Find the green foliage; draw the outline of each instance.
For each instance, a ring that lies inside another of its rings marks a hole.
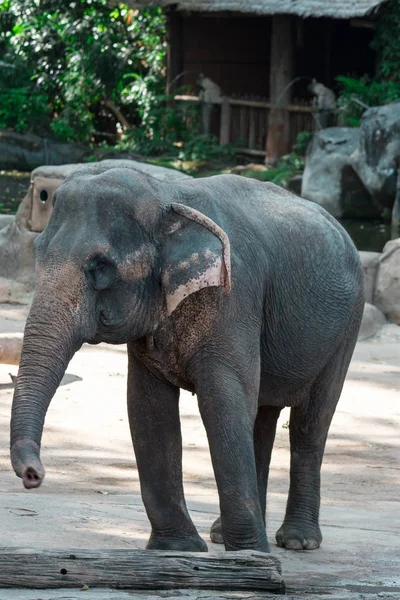
[[[352,77],[338,76],[337,80],[341,86],[341,91],[337,101],[337,105],[339,112],[339,121],[343,126],[357,127],[364,111],[371,106],[380,106],[394,101],[400,98],[400,81],[376,80],[366,76],[357,79]]]
[[[47,95],[29,87],[17,87],[15,88],[9,88],[3,91],[0,96],[0,129],[9,127],[18,132],[24,132],[29,129],[36,130],[40,130],[45,129],[48,118],[49,109]]]
[[[366,75],[359,78],[341,76],[337,78],[341,88],[337,104],[339,111],[339,123],[348,126],[358,126],[362,114],[367,107],[384,105],[400,99],[400,0],[391,0],[384,5],[381,16],[377,22],[371,47],[376,51],[377,59],[376,75],[372,78]]]
[[[189,135],[187,139],[182,145],[179,155],[180,160],[185,161],[233,161],[235,156],[236,149],[234,145],[230,144],[221,146],[218,139],[214,135],[208,134],[199,134],[195,135]]]
[[[216,136],[200,134],[200,125],[199,104],[194,102],[174,101],[173,96],[159,95],[153,94],[150,86],[144,84],[141,78],[137,78],[136,85],[130,90],[138,105],[142,123],[140,127],[128,131],[121,141],[113,148],[118,151],[129,151],[145,156],[155,156],[168,155],[170,159],[177,159],[181,161],[197,161],[228,160],[233,158],[236,149],[231,145],[220,146]],[[187,89],[180,89],[176,92],[182,94],[187,93]]]
[[[374,35],[374,39],[371,45],[377,54],[377,69],[379,76],[394,82],[400,83],[400,46],[399,42],[400,36],[400,0],[390,0],[383,8],[382,16],[378,20]]]
[[[141,122],[140,126],[129,131],[117,145],[115,149],[132,151],[145,156],[168,154],[172,156],[178,156],[179,148],[188,137],[197,133],[198,129],[198,106],[192,102],[174,102],[172,97],[161,94],[156,94],[156,90],[152,90],[151,85],[147,86],[142,79],[137,78],[136,85],[132,87],[131,92],[137,103]]]
[[[308,146],[313,136],[313,132],[309,131],[302,131],[297,134],[296,140],[293,146],[293,152],[301,157],[301,156],[305,156]]]
[[[13,128],[22,131],[28,129],[44,134],[52,133],[62,140],[89,142],[100,123],[115,126],[118,120],[123,127],[140,125],[144,112],[140,104],[141,98],[147,97],[148,106],[157,94],[162,93],[163,85],[165,50],[165,20],[159,8],[151,7],[139,11],[130,9],[124,2],[112,7],[106,0],[40,0],[0,0],[0,103],[3,107],[0,126]],[[21,109],[27,108],[25,99],[33,100],[33,105],[26,117],[21,114]],[[12,100],[18,94],[19,89],[22,97],[13,111]],[[137,88],[139,78],[141,82],[140,93]]]
[[[296,153],[293,152],[280,158],[276,166],[268,168],[264,170],[258,171],[249,170],[249,171],[244,170],[241,174],[244,176],[258,179],[258,180],[271,182],[282,187],[287,188],[291,178],[296,175],[301,174],[304,169],[304,158]]]

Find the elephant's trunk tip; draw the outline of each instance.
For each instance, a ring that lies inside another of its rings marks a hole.
[[[40,486],[44,477],[44,472],[40,473],[33,467],[27,467],[24,471],[22,476],[24,487],[28,489],[36,488]]]
[[[40,453],[39,446],[31,440],[21,440],[14,443],[11,449],[11,459],[14,470],[17,476],[22,478],[24,487],[27,489],[32,489],[40,486],[44,478],[45,472],[39,457]]]

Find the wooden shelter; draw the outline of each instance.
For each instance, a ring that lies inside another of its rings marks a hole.
[[[171,92],[182,85],[191,84],[194,88],[200,72],[219,85],[226,100],[219,121],[221,142],[243,140],[249,153],[264,155],[269,162],[288,152],[299,131],[312,130],[315,126],[311,96],[307,89],[312,77],[333,89],[339,74],[356,76],[373,73],[375,60],[370,45],[378,12],[385,1],[369,0],[155,0],[128,0],[130,5],[137,7],[153,4],[164,7],[168,16],[168,88]],[[219,126],[214,123],[214,132]]]

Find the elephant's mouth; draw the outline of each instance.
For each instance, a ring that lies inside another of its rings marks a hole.
[[[103,313],[100,316],[97,328],[94,336],[87,340],[87,343],[94,345],[103,342],[111,344],[122,344],[131,341],[132,337],[130,334],[129,328],[123,320],[112,320],[109,316]]]

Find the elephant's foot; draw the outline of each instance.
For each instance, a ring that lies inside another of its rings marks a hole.
[[[322,535],[318,524],[304,524],[298,523],[297,525],[291,524],[286,524],[285,521],[276,534],[276,541],[278,546],[293,550],[312,550],[316,549],[320,546],[322,539]]]
[[[204,540],[198,535],[180,537],[178,536],[171,536],[159,535],[154,532],[153,531],[147,544],[146,549],[157,550],[185,551],[192,552],[208,552],[208,547]]]
[[[210,538],[213,543],[220,544],[224,544],[227,550],[232,550],[249,549],[253,548],[262,552],[268,552],[270,551],[268,542],[265,536],[265,529],[263,528],[262,532],[257,541],[250,540],[246,543],[244,542],[242,537],[237,538],[233,543],[225,540],[222,529],[221,517],[218,517],[212,525],[210,531]]]
[[[211,527],[210,532],[210,538],[213,543],[222,544],[224,544],[224,540],[222,530],[222,526],[221,519],[219,516],[214,522]]]

